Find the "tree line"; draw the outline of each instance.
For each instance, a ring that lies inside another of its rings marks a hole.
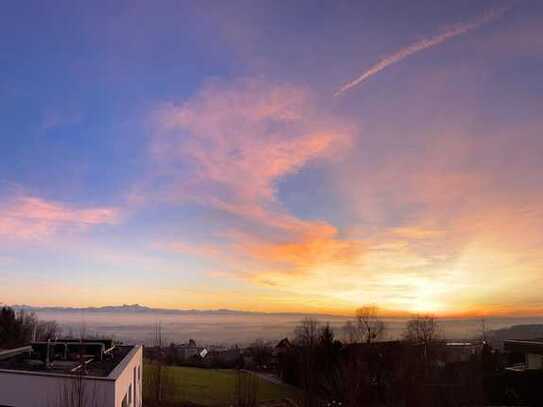
[[[377,406],[405,406],[422,407],[478,405],[486,401],[485,375],[495,373],[496,363],[488,346],[484,345],[481,353],[468,358],[464,363],[445,364],[446,344],[440,340],[440,327],[437,319],[431,315],[417,315],[407,322],[401,340],[385,341],[386,323],[378,316],[378,309],[373,306],[366,306],[357,310],[355,318],[342,327],[342,339],[338,338],[333,328],[328,324],[323,324],[313,319],[305,319],[295,329],[292,341],[277,351],[277,372],[286,383],[299,387],[303,390],[303,407],[315,407],[337,405],[348,407]]]
[[[58,324],[54,321],[41,321],[34,313],[21,310],[16,311],[12,308],[4,305],[0,310],[0,349],[8,349],[24,345],[34,340],[39,341],[44,341],[55,338],[59,334],[60,330]]]

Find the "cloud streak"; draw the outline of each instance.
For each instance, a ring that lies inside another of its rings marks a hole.
[[[269,84],[256,80],[241,80],[229,86],[217,81],[211,82],[192,99],[179,106],[171,104],[162,106],[155,116],[160,129],[155,136],[152,148],[154,158],[161,175],[173,179],[178,191],[204,201],[222,209],[232,206],[250,212],[258,212],[264,206],[275,201],[277,181],[284,176],[295,173],[310,161],[331,156],[349,141],[351,129],[339,120],[330,117],[317,107],[309,91],[289,85]]]
[[[59,230],[69,228],[84,229],[101,224],[112,224],[118,221],[119,212],[116,208],[104,207],[97,207],[80,209],[69,207],[60,203],[48,201],[36,197],[22,196],[0,205],[0,237],[7,237],[13,239],[37,239],[46,237]]]
[[[512,6],[508,6],[493,10],[484,14],[475,20],[467,23],[455,25],[444,32],[436,36],[418,41],[386,57],[372,66],[366,71],[356,78],[346,83],[337,90],[334,96],[339,96],[345,92],[361,84],[374,75],[380,72],[388,67],[405,59],[414,54],[424,50],[441,44],[453,38],[476,29],[483,25],[498,19],[502,17],[505,12],[509,10]]]

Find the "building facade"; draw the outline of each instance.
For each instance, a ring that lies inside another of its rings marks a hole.
[[[543,370],[543,339],[537,338],[538,339],[522,340],[504,340],[504,350],[509,356],[509,364],[511,365],[508,370],[514,370],[518,371],[527,370]]]

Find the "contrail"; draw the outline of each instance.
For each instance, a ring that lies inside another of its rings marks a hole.
[[[338,96],[350,89],[360,84],[379,72],[391,65],[401,61],[415,53],[440,44],[450,39],[478,28],[483,25],[499,18],[508,10],[513,6],[510,5],[505,7],[493,10],[486,13],[474,21],[467,23],[455,25],[446,31],[436,36],[418,41],[386,57],[372,66],[364,73],[355,79],[345,84],[337,90],[334,96]]]

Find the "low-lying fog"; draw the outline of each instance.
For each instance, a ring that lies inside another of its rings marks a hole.
[[[63,329],[63,334],[79,335],[82,329],[89,335],[112,336],[127,343],[142,343],[150,345],[154,342],[156,323],[161,322],[163,341],[166,345],[171,342],[182,343],[191,338],[202,344],[244,345],[259,339],[274,341],[286,336],[292,337],[295,326],[305,317],[301,315],[247,314],[228,314],[200,313],[190,314],[113,312],[35,311],[41,320],[56,320]],[[442,336],[451,339],[462,339],[481,336],[482,324],[480,319],[458,319],[456,320],[440,320]],[[543,323],[543,318],[490,318],[485,321],[487,330],[503,328],[518,324]],[[400,338],[405,326],[406,319],[385,319],[387,339]],[[322,322],[329,322],[341,340],[342,334],[341,328],[347,319],[346,317],[312,316]]]

